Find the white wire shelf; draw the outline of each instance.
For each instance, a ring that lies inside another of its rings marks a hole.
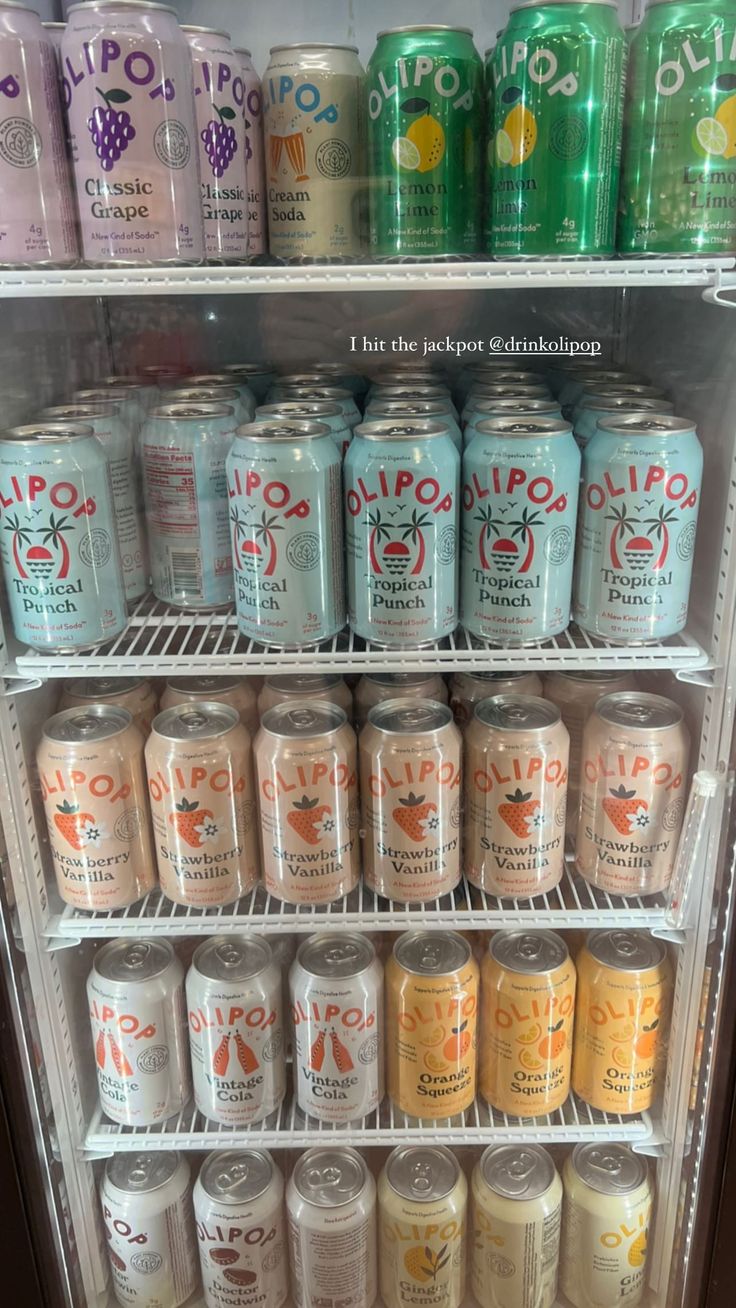
[[[492,929],[539,926],[557,929],[582,929],[626,927],[654,930],[665,928],[663,896],[623,898],[611,896],[591,886],[567,867],[562,883],[550,893],[530,899],[501,900],[471,887],[465,881],[451,894],[423,905],[405,905],[382,899],[362,884],[338,903],[320,906],[286,904],[268,895],[262,885],[238,903],[215,909],[196,909],[175,904],[156,890],[126,909],[92,915],[67,906],[60,915],[51,918],[45,932],[51,949],[78,944],[82,939],[139,936],[202,936],[256,928],[268,934],[299,933],[326,930],[402,931],[424,926]]]
[[[4,297],[128,296],[316,292],[402,291],[536,287],[659,286],[722,286],[725,272],[734,266],[734,258],[701,258],[517,261],[455,261],[355,264],[254,265],[239,267],[112,268],[108,269],[79,268],[52,270],[0,270],[0,295]]]
[[[460,628],[442,642],[420,650],[386,651],[344,630],[321,646],[306,646],[290,651],[269,650],[239,634],[234,612],[200,614],[186,613],[148,597],[135,606],[125,632],[94,650],[64,655],[25,650],[15,658],[18,675],[34,678],[121,674],[156,675],[179,672],[242,673],[249,669],[265,674],[303,672],[400,670],[419,671],[429,668],[446,672],[455,668],[550,670],[556,668],[599,669],[627,668],[689,670],[710,666],[707,652],[686,632],[661,643],[643,646],[619,646],[587,635],[574,625],[554,639],[521,648],[499,649],[478,641]]]
[[[305,1148],[327,1141],[356,1146],[391,1146],[402,1143],[439,1142],[454,1146],[494,1142],[559,1143],[598,1140],[620,1140],[658,1143],[659,1137],[648,1114],[630,1116],[597,1112],[572,1094],[561,1108],[549,1115],[524,1119],[498,1112],[479,1099],[463,1114],[427,1122],[407,1116],[386,1098],[378,1110],[361,1120],[340,1126],[321,1123],[301,1112],[288,1091],[282,1106],[261,1123],[241,1128],[222,1126],[207,1119],[190,1103],[177,1115],[152,1127],[134,1128],[111,1123],[97,1108],[87,1131],[83,1148],[88,1155],[105,1156],[122,1151],[183,1149],[210,1150],[242,1147]]]

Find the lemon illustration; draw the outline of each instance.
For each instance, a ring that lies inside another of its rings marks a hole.
[[[425,173],[435,168],[444,157],[446,145],[444,130],[436,118],[428,112],[413,120],[407,132],[407,140],[415,146],[421,159],[416,169],[421,173]]]
[[[717,118],[709,117],[704,117],[697,122],[695,130],[697,141],[707,155],[722,156],[728,147],[729,141],[726,129]]]
[[[421,162],[421,158],[419,150],[413,141],[406,137],[398,137],[393,141],[391,149],[393,160],[400,169],[414,171],[418,169]]]
[[[512,144],[512,153],[508,162],[513,166],[517,166],[526,160],[534,150],[537,139],[537,126],[535,116],[524,105],[518,104],[508,113],[502,128]],[[497,137],[497,152],[498,150],[498,135]]]
[[[510,164],[512,160],[514,152],[514,146],[510,136],[504,129],[499,129],[495,139],[495,150],[498,161],[503,164]]]
[[[634,1240],[628,1252],[628,1261],[631,1266],[637,1268],[643,1266],[646,1260],[647,1252],[647,1232],[645,1231]]]
[[[715,115],[715,119],[725,131],[727,136],[727,144],[722,153],[724,158],[729,159],[736,156],[736,95],[732,95],[720,105]]]

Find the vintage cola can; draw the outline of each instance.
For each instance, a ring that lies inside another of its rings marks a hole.
[[[193,705],[206,701],[229,705],[237,711],[242,723],[253,737],[258,729],[259,717],[255,690],[248,679],[240,677],[214,676],[173,677],[167,680],[161,700],[161,708],[166,709],[179,705],[189,704]]]
[[[471,883],[486,892],[504,898],[527,898],[547,893],[560,883],[563,874],[569,738],[558,708],[542,698],[512,694],[496,696],[476,703],[473,717],[465,731],[464,852],[466,876]]]
[[[487,1147],[473,1169],[471,1184],[472,1204],[471,1273],[473,1292],[481,1308],[553,1308],[556,1303],[563,1191],[561,1181],[551,1157],[546,1150],[535,1144],[507,1144]]]
[[[440,423],[418,421],[361,423],[345,459],[344,478],[349,624],[356,634],[378,646],[401,649],[429,645],[450,634],[457,626],[457,517],[460,459],[446,427]]]
[[[100,1200],[115,1297],[123,1308],[133,1303],[142,1308],[177,1308],[193,1294],[198,1282],[189,1164],[184,1155],[173,1151],[120,1153],[107,1160],[100,1188]]]
[[[325,904],[341,899],[358,884],[360,861],[358,834],[359,820],[356,737],[344,711],[330,702],[284,703],[264,712],[254,749],[262,847],[263,877],[267,892],[282,901],[299,904]]]
[[[354,692],[356,728],[364,726],[371,708],[389,699],[429,699],[443,703],[447,702],[447,689],[441,673],[377,673],[362,675]]]
[[[156,885],[155,860],[147,801],[143,750],[145,739],[128,711],[111,704],[89,704],[65,709],[45,722],[36,759],[57,886],[63,902],[86,911],[108,911],[136,903]]]
[[[173,11],[164,6],[124,0],[98,0],[71,5],[61,49],[62,97],[66,108],[78,202],[83,256],[91,264],[135,264],[198,263],[203,257],[203,245],[196,127],[190,52]]]
[[[258,710],[261,716],[270,708],[280,704],[298,701],[324,701],[336,704],[345,712],[349,722],[353,720],[353,697],[343,678],[335,674],[290,674],[266,678],[258,696]]]
[[[287,422],[293,419],[312,421],[323,423],[328,426],[342,458],[345,454],[352,439],[352,430],[347,423],[342,406],[334,401],[300,399],[298,400],[284,400],[259,406],[256,411],[256,419],[269,421],[282,420]]]
[[[216,936],[202,942],[196,949],[186,979],[186,990],[194,1095],[197,1108],[209,1121],[240,1127],[263,1121],[280,1105],[286,1090],[284,1021],[280,972],[267,941],[251,933]]]
[[[245,86],[239,63],[228,33],[210,28],[184,25],[182,29],[190,48],[193,72],[205,257],[211,262],[243,261],[249,254],[248,208],[246,171]]]
[[[113,1121],[126,1126],[150,1126],[180,1112],[188,1100],[191,1089],[187,1037],[183,968],[170,943],[163,939],[137,939],[131,942],[121,939],[105,944],[94,957],[92,970],[86,983],[100,1103],[103,1112]]]
[[[384,1096],[383,1018],[383,971],[371,941],[365,936],[332,932],[315,935],[302,942],[290,971],[290,989],[294,1044],[294,1085],[297,1104],[304,1114],[319,1122],[343,1124],[363,1119],[378,1108]]]
[[[565,1161],[563,1172],[564,1193],[560,1274],[560,1288],[573,1308],[626,1304],[627,1308],[637,1308],[646,1293],[646,1270],[649,1235],[655,1192],[645,1159],[623,1144],[597,1142],[576,1145]]]
[[[266,1150],[245,1149],[236,1151],[215,1151],[205,1158],[194,1187],[193,1201],[202,1277],[205,1308],[279,1308],[287,1298],[289,1286],[283,1175]]]
[[[465,1296],[467,1231],[467,1183],[457,1158],[449,1149],[437,1145],[399,1146],[391,1153],[379,1177],[378,1194],[380,1267],[380,1290],[384,1308],[404,1308],[409,1303],[431,1303],[442,1308],[461,1308]]]
[[[666,890],[672,877],[686,800],[690,738],[681,708],[668,698],[630,690],[599,698],[583,732],[580,804],[576,846],[576,868],[587,881],[606,893],[626,896],[649,895]]]
[[[292,1281],[292,1295],[296,1308],[323,1308],[324,1303],[347,1299],[352,1308],[372,1308],[378,1293],[377,1272],[376,1186],[363,1158],[352,1148],[328,1146],[309,1150],[298,1158],[287,1186],[286,1199]]]
[[[475,670],[471,672],[456,671],[450,680],[449,701],[457,724],[462,727],[472,720],[475,707],[480,701],[493,696],[509,694],[531,696],[540,696],[542,692],[542,680],[536,672],[487,672]]]
[[[145,739],[149,735],[153,719],[158,711],[158,701],[152,683],[142,678],[108,677],[65,679],[62,684],[62,692],[58,708],[85,707],[94,704],[109,704],[128,710]]]
[[[450,893],[460,883],[462,739],[448,705],[429,700],[393,699],[372,707],[360,736],[359,748],[363,841],[363,865],[366,884],[380,896],[401,903],[426,902]]]
[[[235,51],[245,89],[245,153],[248,213],[248,252],[251,259],[266,253],[267,243],[265,157],[263,123],[263,98],[261,82],[253,63],[251,51],[237,47]]]
[[[321,423],[297,421],[256,422],[241,428],[226,462],[237,619],[240,633],[265,645],[280,648],[291,648],[330,640],[345,624],[342,523],[340,493],[341,459],[328,427]]]

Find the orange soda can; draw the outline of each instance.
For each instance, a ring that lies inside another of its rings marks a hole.
[[[158,699],[150,682],[144,679],[119,677],[69,679],[64,681],[59,710],[69,707],[84,707],[93,703],[107,703],[123,708],[130,712],[135,722],[145,737],[149,735],[153,719],[158,711]]]
[[[195,704],[203,701],[227,704],[236,709],[242,722],[253,736],[257,730],[259,721],[255,691],[248,679],[237,677],[213,676],[195,676],[191,677],[170,678],[167,682],[161,700],[162,709],[184,704]]]

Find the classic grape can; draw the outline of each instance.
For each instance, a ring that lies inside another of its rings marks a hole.
[[[248,254],[253,258],[265,253],[267,240],[265,161],[263,122],[263,98],[261,82],[253,63],[251,52],[245,49],[235,49],[245,88],[245,150],[248,214]]]
[[[186,25],[182,28],[190,48],[192,62],[200,171],[205,254],[209,261],[243,261],[250,254],[246,171],[245,86],[239,63],[227,33],[209,28]]]

